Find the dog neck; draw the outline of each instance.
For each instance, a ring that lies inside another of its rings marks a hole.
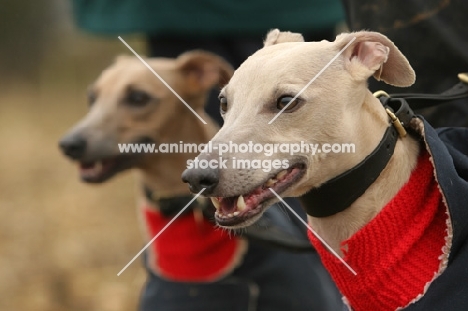
[[[159,197],[163,198],[187,195],[191,194],[187,186],[181,180],[181,174],[186,169],[188,160],[195,158],[197,154],[178,152],[180,153],[160,153],[152,155],[148,155],[140,169],[141,174],[140,178],[143,185],[148,188]],[[218,129],[216,125],[208,115],[198,111],[198,114],[207,122],[206,126],[188,111],[184,108],[178,116],[177,119],[167,123],[163,130],[167,137],[161,136],[161,140],[168,143],[180,143],[178,142],[200,144],[207,143],[214,135]]]
[[[308,216],[309,223],[312,227],[337,253],[341,254],[340,243],[349,238],[378,214],[382,209],[408,180],[412,171],[416,165],[419,152],[419,144],[410,135],[399,139],[395,147],[394,154],[385,168],[377,179],[367,190],[364,195],[357,199],[350,207],[343,211],[329,217],[319,218]],[[359,120],[356,124],[362,125],[356,128],[355,137],[363,138],[359,146],[369,146],[369,150],[365,151],[361,156],[361,160],[377,146],[379,140],[388,125],[388,116],[377,99],[373,97],[371,93],[367,92],[363,105],[361,115],[363,119]],[[368,133],[375,133],[377,128],[380,136],[370,135]]]
[[[151,164],[142,169],[140,179],[142,184],[153,192],[157,197],[166,198],[191,194],[186,185],[181,182],[180,176],[186,167],[186,161],[191,158],[187,155],[177,154],[167,154],[162,156],[154,157],[154,162],[161,162],[166,164],[166,166],[162,166],[157,164]]]

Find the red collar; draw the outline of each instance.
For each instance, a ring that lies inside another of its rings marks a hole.
[[[148,265],[156,274],[173,281],[198,282],[214,281],[224,276],[231,271],[238,265],[245,250],[245,242],[238,238],[229,236],[228,232],[217,227],[203,217],[198,222],[192,210],[188,213],[180,216],[171,224],[167,227],[151,245],[148,250]],[[143,214],[149,241],[155,236],[168,224],[172,217],[166,217],[152,207],[144,207]]]
[[[427,286],[445,268],[444,255],[443,249],[446,243],[447,229],[447,211],[442,201],[442,197],[433,174],[433,167],[426,151],[419,158],[418,164],[409,180],[375,218],[350,238],[342,242],[344,259],[357,273],[356,277],[324,248],[322,244],[309,232],[309,238],[319,253],[325,266],[332,276],[338,287],[352,308],[357,311],[380,310],[393,310],[404,307],[418,299],[427,290]],[[343,250],[346,244],[347,251]]]

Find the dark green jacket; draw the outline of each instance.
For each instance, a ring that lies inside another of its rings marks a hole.
[[[313,31],[331,27],[345,18],[339,0],[200,0],[196,1],[184,0],[73,0],[74,14],[77,26],[89,32],[106,34],[144,33],[153,35],[160,34],[208,35],[264,35],[267,30],[274,28],[299,32]]]

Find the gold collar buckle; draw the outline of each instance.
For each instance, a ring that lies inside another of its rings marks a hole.
[[[407,132],[403,126],[401,122],[396,116],[390,109],[386,108],[386,111],[387,113],[390,117],[392,121],[393,126],[394,126],[399,134],[400,137],[405,137],[407,134]]]

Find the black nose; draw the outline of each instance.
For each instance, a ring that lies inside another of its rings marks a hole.
[[[209,168],[205,169],[197,168],[193,168],[191,169],[187,169],[183,172],[182,177],[183,182],[188,183],[191,191],[194,193],[199,193],[204,187],[205,189],[202,195],[207,195],[213,192],[219,182],[219,169],[213,169]]]
[[[84,155],[86,151],[86,145],[87,145],[86,141],[83,137],[79,136],[66,136],[59,142],[59,146],[63,153],[69,157],[73,159],[77,160],[81,159]]]

